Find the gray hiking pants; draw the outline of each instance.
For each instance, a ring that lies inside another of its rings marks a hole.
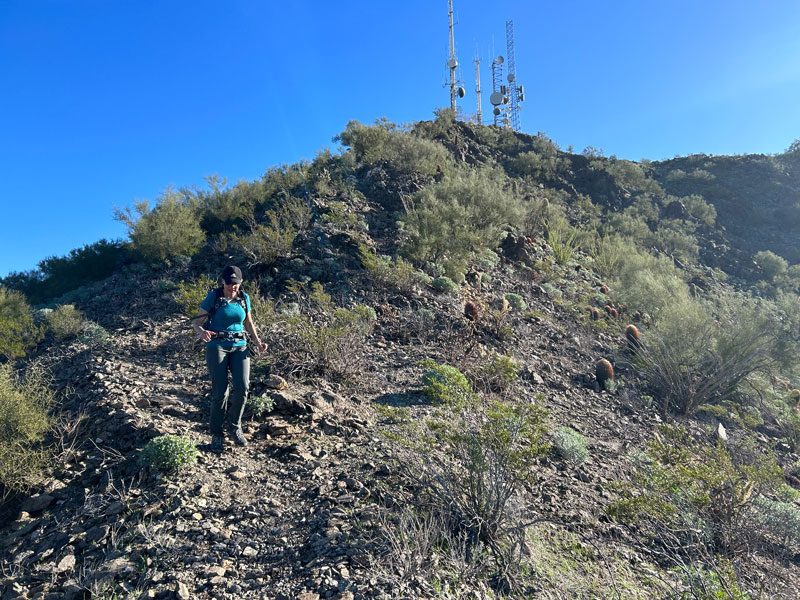
[[[210,429],[212,435],[222,435],[226,411],[228,412],[231,425],[237,428],[241,426],[241,420],[249,388],[249,381],[250,361],[246,346],[229,348],[212,345],[206,347],[206,360],[212,383],[210,414]],[[230,394],[230,406],[228,406],[229,395],[228,376],[230,370],[232,381],[232,390]]]

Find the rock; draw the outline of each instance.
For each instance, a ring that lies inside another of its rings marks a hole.
[[[109,505],[106,509],[104,513],[107,516],[113,516],[118,515],[124,511],[125,506],[121,501],[116,501]]]
[[[727,433],[726,430],[722,424],[723,423],[719,423],[718,426],[717,431],[717,435],[718,439],[723,441],[727,443],[728,439]]]
[[[64,572],[73,571],[76,565],[76,559],[74,555],[70,553],[65,555],[58,563],[56,567],[56,571],[60,573]]]
[[[254,558],[258,555],[258,551],[254,548],[250,546],[246,546],[242,552],[242,555],[249,558]]]
[[[48,494],[37,494],[30,497],[22,503],[20,510],[30,514],[39,512],[50,506],[55,499],[54,497]]]
[[[277,375],[272,375],[263,383],[269,388],[275,390],[284,390],[288,388],[288,384],[285,379]]]
[[[177,582],[174,592],[177,599],[182,600],[190,600],[191,596],[188,588],[184,582]]]

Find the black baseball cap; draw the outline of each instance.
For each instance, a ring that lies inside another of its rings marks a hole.
[[[223,281],[227,284],[238,284],[242,283],[242,273],[239,267],[232,265],[225,268],[222,273],[222,277]]]

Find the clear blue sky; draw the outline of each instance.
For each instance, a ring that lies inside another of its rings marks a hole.
[[[353,119],[368,123],[383,115],[398,123],[430,118],[434,108],[449,105],[446,67],[448,39],[446,0],[283,2],[260,0],[0,0],[0,201],[3,215],[0,274],[33,268],[42,259],[101,239],[125,237],[124,228],[112,218],[113,207],[156,198],[166,186],[203,185],[203,176],[216,173],[232,182],[259,178],[269,166],[311,158]],[[455,0],[457,49],[467,96],[460,105],[467,113],[475,110],[473,57],[481,56],[484,113],[488,113],[491,49],[505,56],[505,21],[514,19],[518,81],[527,88],[520,121],[525,132],[545,132],[564,148],[592,145],[618,157],[659,159],[699,152],[717,154],[781,152],[800,136],[800,2],[726,0],[533,2],[529,0]]]

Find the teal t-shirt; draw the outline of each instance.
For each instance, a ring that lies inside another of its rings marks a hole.
[[[221,305],[213,315],[207,329],[214,332],[226,332],[235,333],[243,331],[243,323],[250,310],[250,298],[244,291],[238,293],[244,297],[247,308],[247,313],[237,299],[229,301],[223,298]],[[221,346],[227,348],[246,346],[246,340],[242,339],[232,340],[215,339],[207,343],[207,346]],[[216,298],[216,291],[212,290],[199,306],[208,312],[212,311]]]

